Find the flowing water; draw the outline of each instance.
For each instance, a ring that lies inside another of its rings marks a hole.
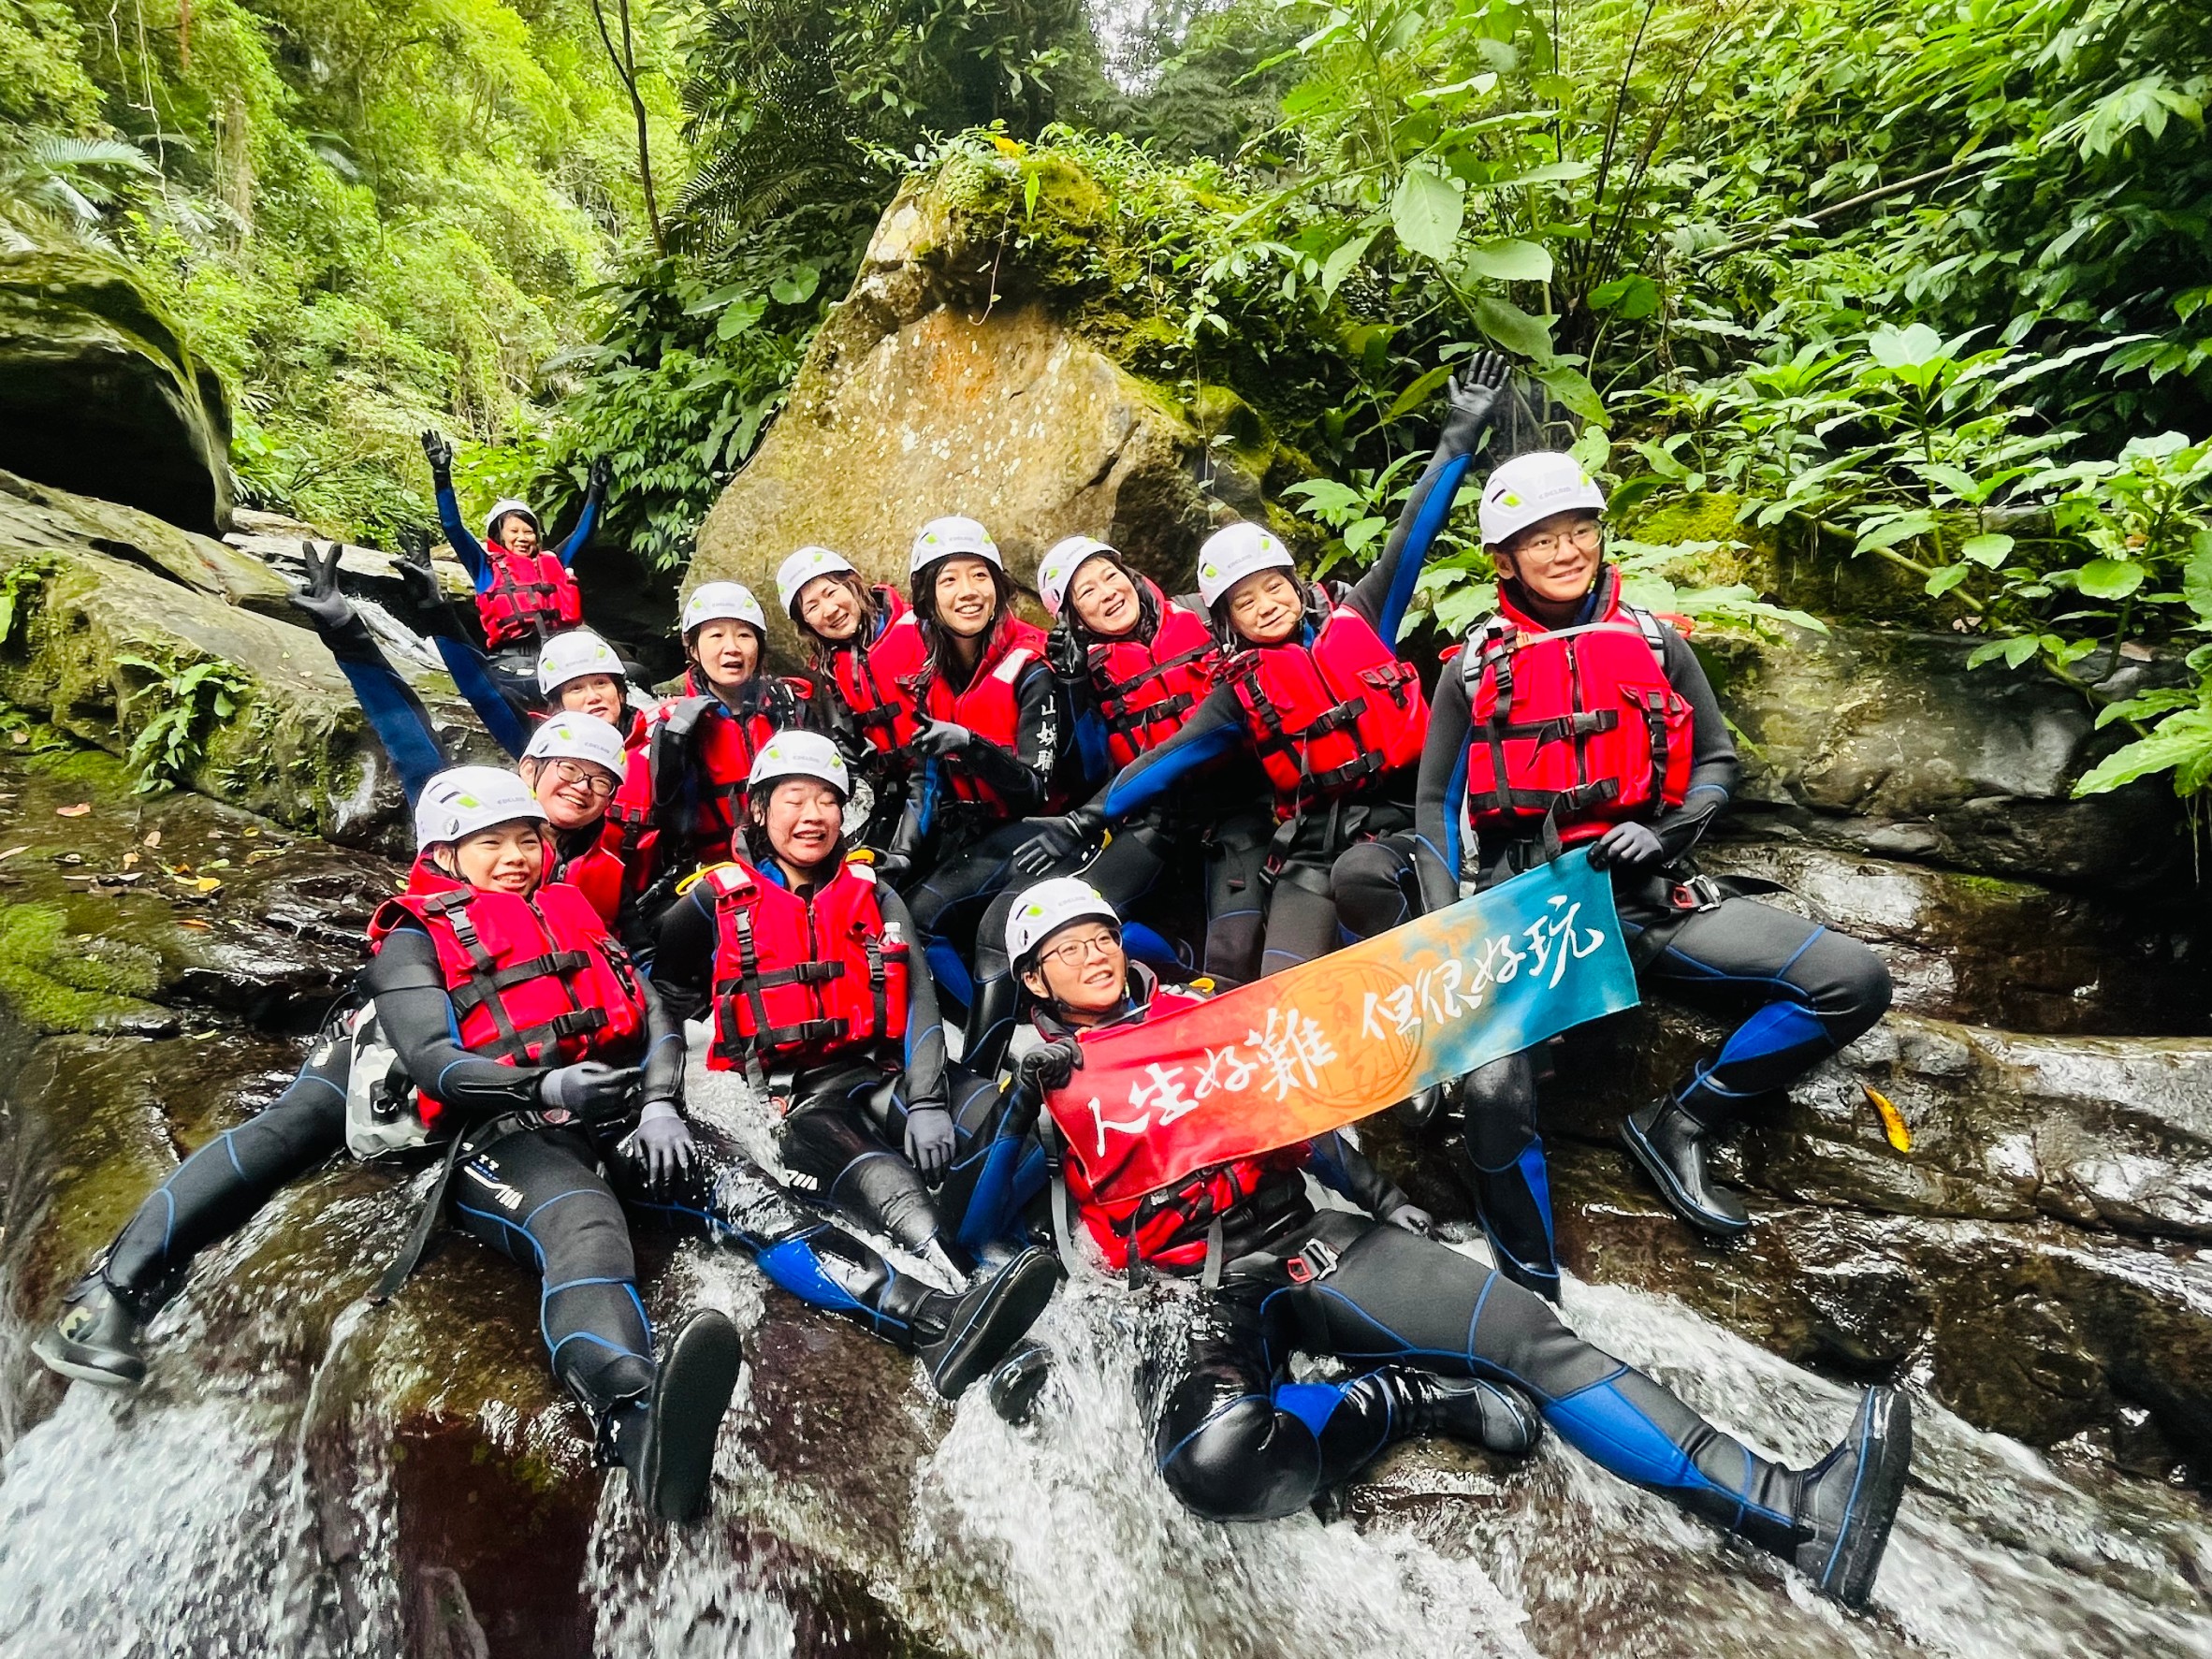
[[[1521,1466],[1433,1443],[1392,1453],[1325,1520],[1228,1527],[1193,1521],[1153,1476],[1132,1383],[1135,1317],[1127,1289],[1097,1279],[1072,1285],[1041,1325],[1059,1362],[1030,1427],[1003,1425],[978,1394],[948,1413],[871,1343],[766,1295],[749,1264],[694,1242],[678,1247],[659,1280],[655,1310],[719,1304],[739,1320],[753,1354],[817,1354],[796,1397],[867,1388],[876,1418],[859,1428],[793,1411],[793,1378],[749,1373],[720,1460],[713,1521],[677,1533],[642,1523],[620,1479],[573,1474],[568,1510],[512,1521],[579,1535],[563,1631],[504,1645],[487,1641],[452,1571],[402,1569],[394,1473],[401,1456],[365,1359],[372,1313],[345,1303],[305,1352],[286,1309],[316,1289],[307,1277],[271,1290],[250,1264],[280,1229],[300,1231],[344,1261],[376,1258],[405,1217],[387,1186],[354,1174],[307,1183],[209,1258],[156,1330],[154,1376],[136,1399],[77,1386],[0,1461],[0,1656],[589,1652],[622,1659],[915,1652],[1043,1659],[1249,1655],[1791,1655],[1926,1653],[1970,1659],[2212,1654],[2212,1524],[2195,1498],[2138,1479],[2056,1463],[1921,1403],[1915,1474],[1869,1618],[1845,1617],[1795,1578],[1550,1443]],[[1768,1451],[1810,1462],[1849,1419],[1852,1391],[1785,1363],[1660,1297],[1571,1282],[1564,1311],[1579,1331],[1673,1384],[1708,1414]],[[779,1445],[807,1443],[820,1474],[793,1473]],[[906,1450],[852,1479],[882,1445]]]

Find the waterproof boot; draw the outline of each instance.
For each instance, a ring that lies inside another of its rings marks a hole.
[[[740,1338],[733,1323],[717,1310],[705,1310],[691,1316],[675,1333],[648,1388],[618,1401],[602,1415],[601,1429],[616,1458],[628,1471],[639,1503],[650,1515],[675,1523],[691,1521],[703,1509],[710,1483],[717,1435],[738,1379],[742,1357]]]
[[[965,1027],[961,1065],[975,1075],[986,1079],[995,1079],[1002,1067],[1015,1028],[1019,987],[1011,971],[978,981]]]
[[[1433,1435],[1448,1437],[1507,1457],[1526,1456],[1541,1437],[1541,1419],[1527,1400],[1513,1389],[1478,1378],[1449,1377],[1410,1367],[1392,1365],[1361,1380],[1376,1384],[1390,1405],[1395,1438]]]
[[[114,1288],[106,1277],[104,1255],[65,1295],[63,1311],[56,1322],[31,1344],[36,1358],[59,1375],[109,1388],[133,1389],[144,1379],[146,1365],[140,1346],[142,1328],[157,1309],[158,1301]]]
[[[1653,1180],[1666,1202],[1692,1228],[1712,1238],[1728,1239],[1742,1236],[1753,1224],[1740,1196],[1712,1180],[1708,1171],[1706,1141],[1712,1126],[1704,1125],[1670,1095],[1628,1116],[1622,1130],[1623,1142],[1635,1159]]]
[[[1049,1377],[1053,1356],[1049,1346],[1033,1339],[1025,1339],[990,1372],[986,1385],[988,1397],[995,1412],[1003,1420],[1018,1428],[1029,1420],[1039,1395]]]
[[[895,1279],[882,1292],[881,1309],[903,1326],[901,1345],[917,1354],[940,1397],[953,1401],[1011,1354],[1043,1309],[1064,1273],[1055,1254],[1032,1245],[1016,1254],[1000,1268],[956,1296],[934,1290],[910,1278]]]
[[[1450,1141],[1451,1163],[1475,1201],[1477,1215],[1496,1267],[1506,1278],[1556,1304],[1560,1297],[1560,1274],[1556,1260],[1545,1161],[1540,1142],[1532,1142],[1520,1159],[1500,1171],[1482,1169],[1461,1134]]]
[[[1855,1611],[1867,1605],[1903,1492],[1911,1459],[1913,1440],[1911,1400],[1892,1388],[1877,1387],[1864,1397],[1851,1433],[1820,1463],[1800,1475],[1797,1517],[1798,1536],[1788,1555],[1817,1590]]]

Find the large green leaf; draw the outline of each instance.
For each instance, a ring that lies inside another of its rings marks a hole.
[[[1510,351],[1546,364],[1552,356],[1550,319],[1540,319],[1493,296],[1483,296],[1476,301],[1475,315],[1477,326],[1487,337]]]
[[[1893,370],[1922,367],[1944,357],[1943,338],[1926,324],[1915,323],[1902,329],[1882,327],[1869,335],[1868,351],[1877,363]]]
[[[2003,564],[2015,546],[2015,539],[2008,534],[1990,532],[1969,538],[1961,544],[1958,550],[1961,558],[1993,570]]]
[[[1453,182],[1425,167],[1409,167],[1400,180],[1391,205],[1392,225],[1401,243],[1410,250],[1440,263],[1448,260],[1463,223],[1464,207],[1461,193]]]
[[[2078,797],[2103,793],[2148,775],[2172,769],[2183,774],[2200,774],[2212,757],[2212,710],[2199,709],[2175,714],[2160,724],[2149,735],[2128,745],[2103,760],[2075,784],[2074,793]]]
[[[2085,597],[2103,600],[2116,600],[2127,597],[2142,586],[2146,574],[2142,565],[2132,560],[2100,557],[2081,566],[2077,573],[2077,589]]]
[[[1498,282],[1550,282],[1554,271],[1550,254],[1535,243],[1519,240],[1500,238],[1477,242],[1467,251],[1465,267],[1476,275]]]

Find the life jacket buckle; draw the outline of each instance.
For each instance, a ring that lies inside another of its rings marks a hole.
[[[1697,913],[1716,909],[1724,901],[1725,896],[1713,878],[1698,873],[1674,884],[1669,895],[1669,905],[1674,911],[1684,913]]]
[[[1320,1281],[1333,1273],[1339,1264],[1340,1253],[1323,1240],[1312,1239],[1285,1263],[1288,1277],[1293,1285],[1303,1286]]]

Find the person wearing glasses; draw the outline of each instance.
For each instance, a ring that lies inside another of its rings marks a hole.
[[[1148,1171],[1193,1166],[1193,1132],[1219,1157],[1218,1126],[1166,1110],[1113,1127],[1143,1141],[1141,1150],[1090,1140],[1098,1101],[1078,1108],[1084,1044],[1171,1015],[1203,999],[1195,990],[1164,984],[1124,953],[1114,910],[1079,879],[1053,879],[1018,895],[1005,942],[1030,998],[1041,1044],[1019,1060],[1009,1112],[1024,1129],[1060,1090],[1052,1122],[1072,1126],[1060,1143],[1055,1230],[1074,1267],[1088,1256],[1134,1291],[1142,1390],[1157,1470],[1184,1506],[1207,1519],[1247,1521],[1292,1516],[1401,1439],[1438,1433],[1514,1456],[1532,1449],[1545,1424],[1583,1457],[1805,1572],[1814,1590],[1855,1609],[1870,1597],[1911,1465],[1912,1400],[1893,1387],[1868,1390],[1843,1440],[1811,1468],[1791,1468],[1762,1456],[1699,1415],[1664,1384],[1578,1337],[1543,1301],[1431,1234],[1431,1218],[1338,1135],[1208,1163],[1168,1186],[1147,1188]],[[1332,1376],[1292,1372],[1298,1352],[1342,1361]],[[1308,1175],[1347,1202],[1317,1207]]]
[[[1703,669],[1677,627],[1623,601],[1620,573],[1604,560],[1604,492],[1572,456],[1545,451],[1514,457],[1492,473],[1479,502],[1479,532],[1498,574],[1497,613],[1477,622],[1438,685],[1418,778],[1414,832],[1350,850],[1333,871],[1333,892],[1347,932],[1365,939],[1582,845],[1612,877],[1617,908],[1640,977],[1687,1000],[1750,1016],[1668,1093],[1628,1116],[1623,1140],[1671,1208],[1697,1231],[1720,1240],[1742,1235],[1752,1224],[1740,1196],[1712,1180],[1706,1164],[1708,1140],[1740,1113],[1870,1028],[1889,1005],[1892,984],[1883,962],[1862,942],[1741,895],[1750,888],[1696,874],[1690,854],[1730,801],[1740,769],[1726,723]],[[1420,1104],[1450,1111],[1454,1161],[1471,1189],[1502,1272],[1554,1301],[1559,1284],[1543,1152],[1535,1123],[1537,1066],[1529,1052],[1490,1063]]]

